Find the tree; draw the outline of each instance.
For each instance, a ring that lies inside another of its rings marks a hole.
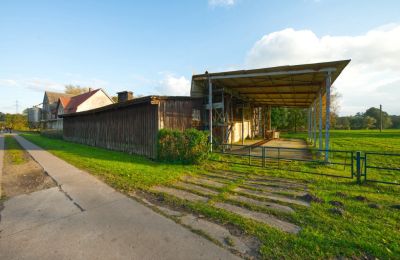
[[[89,91],[89,88],[85,87],[82,87],[78,85],[72,85],[70,84],[65,86],[65,91],[64,91],[66,94],[77,95],[84,93]]]
[[[5,121],[5,114],[1,112],[0,113],[0,122]]]
[[[289,128],[295,132],[297,132],[298,128],[305,128],[305,126],[307,119],[307,112],[305,109],[301,109],[291,108],[293,109],[288,109],[288,128]]]
[[[338,129],[349,130],[350,128],[350,117],[345,116],[343,117],[337,117],[336,124],[335,123],[335,128]]]
[[[26,115],[18,114],[6,114],[5,117],[5,126],[17,130],[26,130],[28,127],[28,119]]]
[[[271,124],[273,128],[280,129],[286,129],[287,127],[287,119],[288,113],[286,108],[278,107],[274,107],[276,108],[272,108],[271,115]]]
[[[391,118],[392,124],[392,128],[396,129],[400,129],[400,116],[398,115],[392,115]]]
[[[380,109],[378,108],[372,107],[368,109],[367,109],[364,115],[367,116],[371,117],[375,119],[375,123],[373,127],[371,128],[379,129],[380,127]],[[387,112],[383,111],[382,112],[382,122],[383,128],[387,128],[391,127],[392,124],[391,119]]]
[[[368,116],[364,114],[363,121],[363,128],[366,129],[371,129],[376,128],[376,122],[377,122],[375,118]]]

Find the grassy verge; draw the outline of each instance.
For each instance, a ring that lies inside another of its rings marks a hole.
[[[15,139],[14,137],[9,135],[5,135],[5,158],[7,158],[11,164],[12,164],[16,165],[26,163],[27,159],[25,155],[25,151],[19,144]]]
[[[52,139],[35,134],[22,134],[26,139],[40,146],[55,155],[67,161],[77,167],[85,170],[101,178],[114,187],[126,191],[134,189],[145,189],[154,185],[165,184],[176,179],[180,176],[186,173],[190,173],[196,171],[196,166],[190,166],[175,164],[165,164],[156,162],[139,156],[126,154],[121,152],[112,151],[100,148],[87,146],[56,139]]]
[[[223,224],[233,225],[245,233],[257,237],[261,243],[260,254],[263,259],[320,259],[343,257],[360,259],[376,257],[380,259],[395,259],[400,257],[400,211],[392,206],[400,204],[399,187],[391,185],[375,185],[371,184],[357,185],[354,180],[332,178],[282,170],[264,169],[252,167],[211,162],[203,166],[191,166],[173,165],[157,163],[140,157],[106,150],[28,134],[24,137],[74,165],[101,177],[111,185],[121,190],[141,189],[145,191],[152,185],[167,184],[187,173],[199,173],[201,169],[216,170],[220,169],[237,171],[251,175],[265,175],[299,179],[307,181],[311,193],[324,200],[324,203],[313,203],[309,209],[296,209],[296,213],[291,216],[290,220],[303,228],[298,235],[290,235],[251,220],[240,217],[232,213],[214,208],[212,204],[218,201],[227,201],[225,194],[230,192],[240,180],[232,180],[222,194],[214,197],[207,203],[192,203],[164,195],[164,202],[205,216],[213,221]],[[343,205],[343,214],[336,214],[330,201],[340,201]],[[383,142],[396,143],[396,140],[389,141],[383,140]],[[399,149],[400,145],[393,148]]]

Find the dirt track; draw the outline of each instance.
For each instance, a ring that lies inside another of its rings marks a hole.
[[[7,152],[7,146],[6,148],[4,158],[4,164],[2,180],[2,195],[6,197],[11,197],[16,196],[21,194],[25,194],[44,189],[56,186],[55,185],[54,181],[46,174],[41,166],[31,158],[31,156],[25,151],[23,151],[24,163],[20,164],[13,164],[9,154]]]

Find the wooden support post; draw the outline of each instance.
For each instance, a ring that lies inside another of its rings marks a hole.
[[[272,122],[271,118],[272,108],[269,104],[268,109],[268,130],[271,131],[272,129]]]
[[[264,140],[266,138],[265,134],[266,126],[266,110],[264,105],[262,108],[262,113],[261,111],[262,115],[261,113],[263,123],[262,130],[262,136]]]
[[[329,70],[326,75],[326,116],[325,135],[325,161],[328,162],[329,156],[329,148],[330,128],[330,98],[331,78],[331,73]]]
[[[212,94],[212,82],[210,77],[208,78],[209,92],[208,100],[209,106],[209,122],[210,140],[210,150],[212,153],[213,146],[212,148],[213,140],[213,115]]]

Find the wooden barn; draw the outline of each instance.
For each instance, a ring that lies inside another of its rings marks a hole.
[[[184,130],[192,127],[196,128],[200,127],[200,111],[202,103],[201,99],[189,97],[149,96],[131,99],[132,93],[127,91],[118,93],[119,102],[111,105],[87,111],[63,115],[64,120],[63,135],[65,140],[125,152],[142,155],[152,158],[156,158],[157,136],[159,129],[175,129]]]

